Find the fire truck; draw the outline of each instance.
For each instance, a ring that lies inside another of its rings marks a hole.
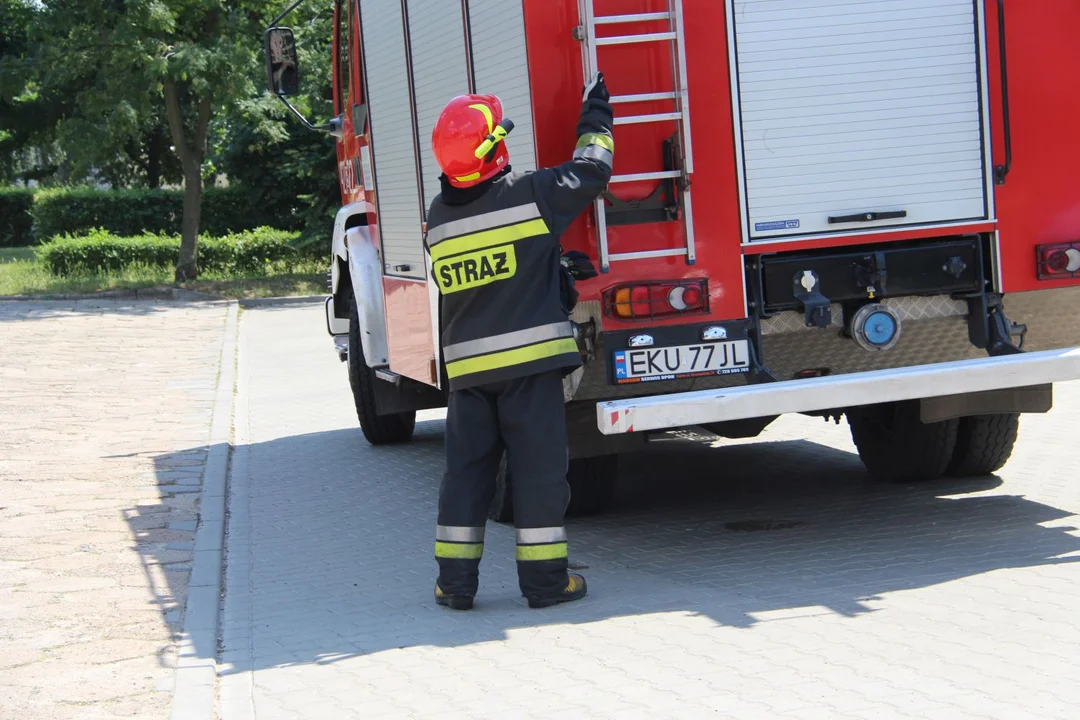
[[[1057,0],[336,0],[333,68],[336,117],[322,128],[336,136],[342,204],[334,225],[327,329],[348,371],[362,433],[375,445],[409,441],[417,411],[446,405],[439,331],[439,298],[423,248],[426,209],[440,189],[430,134],[443,105],[456,95],[472,92],[497,94],[516,127],[507,140],[514,171],[554,165],[571,158],[584,78],[603,71],[616,109],[614,173],[605,195],[562,236],[563,249],[587,252],[602,274],[577,286],[581,298],[571,316],[584,366],[564,380],[571,460],[572,514],[599,510],[611,497],[619,455],[637,450],[655,433],[693,427],[727,438],[752,438],[786,412],[846,421],[866,469],[881,480],[904,482],[993,473],[1007,461],[1017,436],[1019,415],[1050,410],[1053,383],[1080,377],[1080,93],[1073,91],[1080,62],[1080,1]],[[286,101],[299,88],[294,35],[277,19],[266,34],[271,91]],[[507,520],[512,482],[502,471],[491,516]]]

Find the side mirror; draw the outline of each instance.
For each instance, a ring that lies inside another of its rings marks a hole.
[[[293,96],[299,94],[299,84],[298,61],[294,36],[291,28],[273,27],[266,31],[265,38],[268,78],[268,89],[278,97]]]

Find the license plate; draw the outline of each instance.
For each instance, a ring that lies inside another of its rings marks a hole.
[[[749,353],[748,340],[736,340],[724,342],[654,348],[640,348],[614,351],[614,377],[617,384],[668,380],[684,378],[713,376],[749,372]]]

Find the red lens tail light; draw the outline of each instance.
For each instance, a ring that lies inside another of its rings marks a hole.
[[[1080,278],[1080,240],[1072,243],[1042,245],[1036,246],[1037,260],[1037,277],[1041,280]]]
[[[648,281],[617,285],[605,291],[604,296],[605,312],[608,316],[630,320],[649,319],[661,317],[704,313],[708,311],[707,280],[703,279],[677,281]]]

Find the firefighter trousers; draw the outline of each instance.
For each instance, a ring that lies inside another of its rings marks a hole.
[[[516,524],[516,556],[520,590],[526,598],[548,598],[560,595],[568,583],[566,535],[562,524],[571,493],[567,484],[568,450],[561,370],[549,372],[450,392],[446,425],[446,447],[447,469],[441,484],[435,554],[439,567],[439,587],[446,594],[475,596],[478,585],[478,573],[489,506],[493,500],[500,463],[505,450],[512,487],[513,508]]]

